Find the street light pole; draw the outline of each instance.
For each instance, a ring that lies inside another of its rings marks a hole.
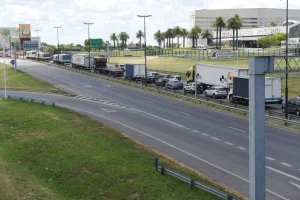
[[[287,58],[288,54],[288,17],[289,19],[288,14],[288,0],[287,0],[286,9],[286,79],[285,96],[285,103],[286,107],[285,112],[285,119],[288,119],[288,111],[287,107],[288,101],[288,56]]]
[[[145,73],[146,79],[145,81],[146,85],[145,85],[147,88],[147,60],[146,49],[147,51],[146,47],[147,49],[146,42],[146,19],[147,17],[151,17],[153,15],[137,15],[137,17],[144,18],[144,47],[145,45],[144,49],[145,65]]]
[[[38,58],[37,58],[39,61],[39,42],[40,44],[39,39],[39,34],[38,33],[42,30],[33,30],[37,32],[38,46]]]
[[[90,59],[90,54],[91,46],[90,35],[89,26],[95,24],[93,23],[84,22],[82,23],[88,26],[88,36],[89,50],[89,69],[91,68],[90,64],[91,66]]]
[[[62,27],[55,27],[53,28],[57,29],[57,48],[58,52],[57,61],[59,61],[59,52],[60,54],[59,49],[59,38],[58,29]]]
[[[4,90],[5,96],[4,94],[5,99],[7,99],[7,95],[6,80],[6,71],[5,56],[5,47],[3,47],[3,54],[4,68]]]

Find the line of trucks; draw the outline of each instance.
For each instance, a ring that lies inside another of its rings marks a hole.
[[[206,65],[201,64],[192,66],[186,74],[187,76],[187,82],[195,82],[201,87],[197,87],[200,91],[196,92],[202,93],[210,87],[215,86],[219,86],[225,88],[227,91],[227,96],[228,100],[232,103],[237,102],[248,104],[249,100],[249,70],[247,69],[230,68],[230,67],[211,65]],[[265,104],[282,104],[282,89],[281,78],[275,77],[265,77]]]

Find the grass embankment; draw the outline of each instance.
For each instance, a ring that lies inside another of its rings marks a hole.
[[[126,137],[113,129],[90,119],[80,114],[71,111],[38,104],[12,100],[0,100],[0,178],[0,193],[1,199],[111,199],[162,199],[166,200],[183,199],[217,200],[218,198],[196,188],[192,192],[187,184],[167,175],[163,176],[156,172],[153,165],[153,157],[156,153]],[[209,180],[200,177],[170,159],[164,158],[163,163],[204,182]]]
[[[7,81],[6,83],[7,89],[14,90],[36,91],[49,92],[54,93],[67,94],[69,94],[68,93],[60,89],[55,87],[52,85],[48,83],[35,78],[28,74],[20,72],[16,72],[12,69],[11,65],[6,65],[6,77]],[[0,62],[0,88],[4,89],[4,64]]]

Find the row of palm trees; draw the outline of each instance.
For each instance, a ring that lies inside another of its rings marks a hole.
[[[116,49],[116,46],[121,46],[119,47],[123,48],[127,48],[127,42],[130,38],[129,34],[125,32],[122,32],[117,35],[116,33],[112,33],[110,36],[110,40],[113,41],[114,45],[114,49]],[[140,30],[136,33],[136,38],[139,39],[139,48],[143,47],[142,46],[142,38],[144,37],[144,33]],[[119,45],[119,40],[122,43]]]

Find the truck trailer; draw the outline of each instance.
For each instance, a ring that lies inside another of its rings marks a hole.
[[[125,64],[124,75],[125,79],[129,79],[134,80],[141,79],[145,77],[145,65],[143,64]]]
[[[72,67],[75,68],[79,68],[87,70],[89,70],[93,69],[94,63],[94,58],[92,56],[90,57],[86,54],[74,54],[73,56],[72,54],[71,64],[72,62]]]
[[[71,55],[69,54],[57,54],[53,55],[53,63],[60,64],[72,63],[71,62]]]
[[[39,60],[43,61],[47,61],[51,60],[52,56],[50,53],[44,52],[38,52],[36,55],[36,59]]]
[[[234,77],[234,82],[231,84],[228,96],[229,101],[232,103],[236,102],[240,102],[246,104],[248,104],[249,100],[249,78],[250,77],[247,76],[243,77]],[[281,104],[282,102],[282,91],[281,78],[275,77],[266,77],[265,80],[265,104]]]

